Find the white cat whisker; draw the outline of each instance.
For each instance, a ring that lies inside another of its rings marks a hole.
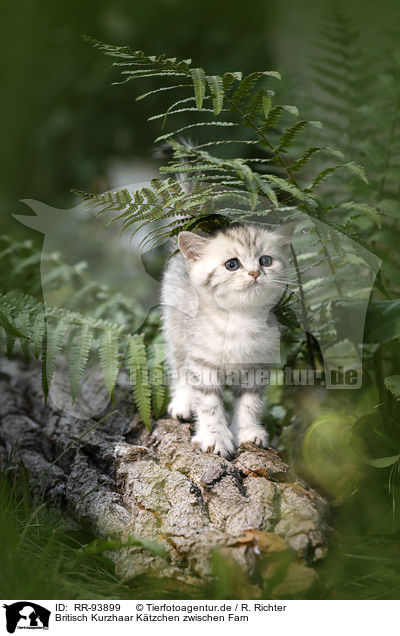
[[[280,283],[287,285],[292,285],[296,287],[300,286],[299,285],[299,283],[291,281],[289,281],[278,279],[268,279],[269,282],[273,282]]]

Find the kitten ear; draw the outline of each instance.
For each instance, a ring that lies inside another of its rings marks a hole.
[[[192,261],[196,261],[200,257],[203,250],[205,246],[209,239],[189,231],[181,231],[178,236],[178,246],[184,257]]]
[[[297,221],[293,221],[281,226],[277,232],[276,232],[282,240],[283,244],[290,244],[295,230],[298,222]]]

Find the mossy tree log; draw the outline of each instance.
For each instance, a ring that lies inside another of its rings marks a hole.
[[[230,461],[210,453],[203,453],[192,444],[190,425],[170,419],[155,421],[152,434],[139,421],[127,388],[121,385],[116,395],[116,412],[95,426],[102,416],[84,421],[43,402],[39,368],[19,361],[3,361],[0,365],[0,452],[3,464],[13,447],[18,447],[18,454],[29,472],[36,495],[44,498],[48,504],[62,507],[79,522],[89,522],[95,533],[100,537],[115,536],[125,543],[132,535],[164,545],[166,555],[160,556],[140,546],[124,547],[111,553],[118,574],[124,581],[144,574],[175,580],[187,585],[200,585],[212,579],[212,556],[217,549],[221,557],[231,560],[253,586],[252,594],[258,596],[267,581],[275,576],[272,596],[298,595],[315,581],[314,562],[325,556],[329,532],[327,501],[295,475],[274,449],[262,450],[251,444],[243,445]],[[278,556],[287,555],[284,572],[276,576],[277,564],[283,562]]]

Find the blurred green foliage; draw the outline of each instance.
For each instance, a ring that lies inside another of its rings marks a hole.
[[[0,73],[4,89],[0,106],[0,120],[2,141],[0,201],[4,224],[10,211],[16,211],[19,198],[35,198],[60,207],[71,205],[74,200],[69,191],[73,188],[101,191],[107,189],[109,164],[112,159],[124,160],[139,155],[142,161],[153,154],[152,141],[158,128],[156,123],[143,126],[147,113],[147,104],[135,104],[123,90],[110,89],[111,75],[108,60],[97,54],[82,40],[85,34],[101,40],[130,45],[136,49],[149,49],[183,57],[190,57],[217,70],[222,58],[225,64],[250,70],[261,60],[271,63],[272,54],[269,39],[265,37],[267,23],[271,29],[273,12],[265,1],[250,0],[245,13],[239,4],[231,4],[228,11],[223,5],[207,0],[200,3],[188,3],[181,0],[156,0],[146,3],[129,0],[95,0],[62,2],[20,0],[16,3],[3,3],[1,11],[2,35],[0,42]]]

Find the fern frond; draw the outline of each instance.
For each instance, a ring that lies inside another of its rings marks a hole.
[[[225,72],[223,76],[223,85],[225,90],[227,90],[231,85],[233,81],[238,81],[239,83],[242,79],[242,72]]]
[[[195,95],[195,99],[196,105],[198,110],[201,110],[206,91],[207,83],[206,75],[203,68],[194,68],[190,71],[191,73]]]
[[[176,85],[157,88],[140,95],[136,97],[136,101],[139,101],[146,98],[151,95],[156,94],[160,92],[168,91],[176,89],[183,88],[191,87],[191,84],[180,84]]]
[[[213,100],[213,111],[216,116],[220,114],[223,108],[224,98],[224,92],[223,77],[216,75],[212,76],[207,76],[207,81]]]
[[[290,194],[301,201],[306,201],[306,197],[305,193],[292,183],[285,179],[271,174],[266,174],[263,178],[264,180],[273,184],[277,186],[282,190]]]
[[[133,389],[134,400],[139,412],[141,418],[149,430],[151,430],[151,388],[149,382],[146,349],[143,334],[135,334],[129,339],[127,365],[129,370]]]
[[[47,336],[43,345],[42,361],[45,363],[45,368],[42,374],[42,377],[46,376],[45,392],[45,396],[47,399],[47,393],[51,384],[56,365],[56,358],[63,348],[65,336],[70,326],[69,318],[61,318],[59,322],[54,326],[47,324]]]
[[[176,71],[163,71],[143,73],[144,74],[133,72],[125,71],[121,74],[129,75],[123,80],[118,82],[114,82],[113,85],[121,85],[125,84],[134,79],[152,78],[159,77],[170,77],[185,76],[187,74]]]
[[[180,60],[178,61],[175,57],[171,58],[167,58],[164,54],[157,56],[147,56],[141,51],[132,51],[128,46],[118,46],[110,45],[87,36],[85,36],[85,40],[100,50],[106,55],[120,58],[129,63],[138,63],[143,64],[152,68],[159,68],[167,70],[188,70],[191,64],[191,59]]]
[[[348,210],[358,212],[361,214],[364,214],[371,220],[379,227],[381,226],[381,212],[376,208],[364,203],[359,203],[352,201],[342,203],[339,207]]]
[[[30,318],[28,311],[22,311],[15,317],[15,325],[20,332],[24,336],[19,338],[19,343],[21,347],[22,352],[27,360],[30,361],[30,349],[29,347],[31,339],[31,327],[29,318]]]
[[[224,145],[234,144],[257,145],[259,141],[255,140],[233,139],[235,140],[217,140],[208,142],[194,146],[196,150],[198,150],[209,147]]]
[[[100,347],[99,351],[100,363],[104,378],[105,385],[110,396],[112,396],[116,381],[120,365],[119,354],[119,333],[117,330],[109,328],[110,329],[105,329],[101,337]]]
[[[256,206],[258,198],[258,191],[257,182],[254,175],[253,171],[245,164],[239,160],[231,160],[231,164],[236,173],[246,184],[250,195],[251,209],[253,210]]]
[[[165,353],[163,345],[159,343],[155,343],[149,346],[149,362],[152,374],[152,404],[154,415],[158,419],[162,414],[165,406],[166,388],[164,378],[164,368],[163,364],[165,359]]]
[[[324,146],[315,146],[317,147],[312,147],[306,150],[303,155],[292,164],[291,164],[290,168],[292,172],[296,171],[304,167],[313,156],[317,153],[322,152],[326,152],[326,153],[341,159],[345,157],[342,152],[338,150]]]
[[[356,176],[367,185],[369,184],[368,179],[366,175],[365,170],[361,165],[354,161],[350,161],[345,164],[343,164],[343,167],[350,171],[350,172]]]
[[[6,330],[5,334],[6,340],[6,345],[7,357],[11,360],[12,356],[15,346],[17,338],[14,334]]]
[[[262,194],[266,195],[271,202],[274,207],[278,207],[279,204],[278,199],[276,194],[272,188],[265,179],[256,173],[254,173],[254,177],[257,185]]]
[[[34,348],[34,353],[36,358],[38,359],[42,351],[43,344],[43,340],[45,336],[46,325],[45,316],[44,312],[39,312],[34,320],[32,331],[32,337]]]
[[[93,327],[90,321],[88,320],[83,322],[81,329],[75,329],[72,338],[72,342],[69,353],[70,379],[70,390],[73,400],[75,400],[78,394],[80,382],[87,365],[91,348],[93,337]]]
[[[348,163],[341,164],[327,168],[319,172],[312,182],[311,185],[308,189],[308,191],[314,190],[319,184],[338,170],[341,169],[346,169],[363,181],[368,184],[368,181],[364,169],[360,165],[355,162],[346,162]]]
[[[187,125],[181,128],[166,134],[158,137],[155,139],[155,143],[169,139],[178,134],[193,128],[202,127],[237,127],[238,125],[237,123],[228,121],[212,121],[210,122],[200,122],[192,124]]]
[[[268,121],[268,119],[272,104],[272,100],[270,96],[266,95],[262,95],[262,103],[265,120]]]
[[[290,147],[297,136],[307,125],[311,125],[320,129],[322,126],[321,122],[315,121],[311,121],[301,120],[286,130],[285,131],[280,138],[278,146],[274,149],[274,153],[280,153],[285,152]]]
[[[246,97],[251,92],[255,85],[261,78],[266,77],[271,77],[280,80],[281,76],[279,72],[273,71],[265,71],[261,72],[254,72],[248,75],[241,80],[230,98],[231,104],[235,105],[239,105]]]
[[[99,207],[101,208],[101,212],[120,210],[132,202],[132,194],[126,189],[122,189],[114,192],[109,192],[102,194],[92,194],[77,190],[72,190],[73,193],[78,195],[89,205],[94,208]]]
[[[42,363],[41,370],[41,384],[44,396],[45,402],[46,404],[47,400],[49,391],[49,385],[47,375],[47,331],[45,331],[42,343],[41,359]]]
[[[167,117],[168,116],[176,114],[180,114],[186,112],[198,112],[198,108],[196,107],[186,107],[188,108],[184,108],[172,110],[168,110],[167,112],[152,116],[148,118],[148,121],[156,120],[159,119],[164,118],[164,121],[162,127],[164,127],[164,123]],[[202,112],[210,112],[210,113],[214,112],[214,109],[212,109],[202,108]]]
[[[268,119],[264,123],[259,130],[259,132],[264,133],[271,131],[278,123],[281,118],[286,112],[295,117],[298,117],[299,113],[297,107],[290,105],[276,105],[272,106],[268,113]]]
[[[10,320],[7,316],[3,311],[0,311],[0,325],[5,329],[6,333],[8,333],[14,337],[15,338],[23,338],[24,336],[20,329],[18,329],[16,325],[12,322]]]

